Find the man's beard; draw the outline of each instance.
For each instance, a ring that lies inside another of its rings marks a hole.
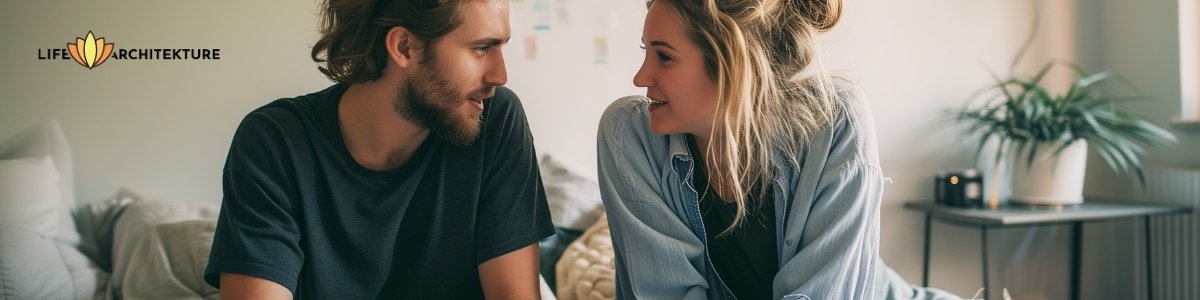
[[[480,134],[482,123],[482,112],[472,112],[470,116],[465,118],[460,115],[459,111],[463,102],[468,100],[458,98],[461,94],[449,87],[449,83],[440,77],[440,73],[435,70],[437,64],[427,63],[420,66],[421,70],[397,91],[394,108],[399,115],[418,126],[430,130],[431,134],[444,139],[453,145],[464,146],[473,144]],[[479,94],[486,95],[493,95],[495,87],[490,87]]]

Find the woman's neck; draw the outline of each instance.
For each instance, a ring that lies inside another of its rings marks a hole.
[[[706,132],[705,134],[691,134],[695,142],[698,153],[695,154],[698,157],[697,161],[703,161],[704,158],[708,157],[709,145],[710,141],[709,136]]]
[[[703,172],[707,175],[708,185],[723,202],[729,203],[733,202],[733,198],[725,192],[725,184],[722,182],[726,182],[724,172],[717,170],[719,163],[715,162],[710,166],[709,162],[706,158],[713,153],[709,153],[711,140],[709,135],[707,134],[691,134],[694,140],[697,153],[694,154],[695,158],[693,160],[698,168],[703,168]]]

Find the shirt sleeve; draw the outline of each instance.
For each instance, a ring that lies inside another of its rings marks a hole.
[[[219,277],[221,273],[234,273],[258,277],[278,283],[295,293],[304,256],[299,246],[300,232],[293,216],[292,198],[287,187],[286,179],[291,178],[287,170],[289,160],[280,126],[263,114],[251,113],[240,125],[233,139],[223,174],[223,197],[221,209],[204,279],[209,284],[220,289]]]
[[[489,135],[486,142],[494,142],[489,149],[493,155],[485,175],[476,219],[476,263],[480,264],[497,257],[533,244],[544,238],[554,234],[554,228],[549,216],[549,210],[537,163],[533,140],[522,108],[516,95],[504,88],[499,88],[490,104],[495,108],[487,115],[485,134]]]
[[[610,106],[601,119],[597,140],[599,183],[613,241],[617,299],[705,299],[711,287],[704,274],[706,266],[702,241],[675,214],[664,198],[667,193],[659,183],[663,168],[670,168],[651,159],[651,151],[668,151],[662,147],[656,147],[645,126],[646,119],[638,114],[641,109],[633,96],[617,100]]]

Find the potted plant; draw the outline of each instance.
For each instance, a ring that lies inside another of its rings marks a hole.
[[[1032,204],[1075,204],[1083,202],[1082,193],[1088,147],[1092,146],[1112,170],[1122,173],[1134,170],[1141,185],[1145,181],[1140,158],[1146,147],[1175,142],[1175,137],[1165,130],[1141,118],[1123,110],[1117,103],[1149,99],[1138,94],[1132,84],[1111,72],[1088,73],[1074,64],[1053,61],[1044,65],[1034,77],[1025,79],[1014,76],[1006,79],[996,78],[996,83],[983,90],[982,104],[969,105],[954,116],[957,120],[968,124],[967,131],[975,137],[981,154],[988,141],[997,139],[996,163],[1012,163],[1012,200]],[[1057,67],[1069,67],[1077,78],[1063,94],[1053,94],[1041,82],[1049,72]],[[1111,93],[1109,89],[1110,83],[1120,83],[1134,94],[1124,96]]]

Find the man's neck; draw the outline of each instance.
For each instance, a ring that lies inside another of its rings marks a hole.
[[[340,130],[348,150],[356,162],[366,168],[374,170],[390,170],[402,166],[412,157],[429,135],[429,130],[420,127],[399,115],[394,108],[396,88],[394,84],[379,80],[370,82],[351,85],[341,97],[338,106],[338,118]]]

